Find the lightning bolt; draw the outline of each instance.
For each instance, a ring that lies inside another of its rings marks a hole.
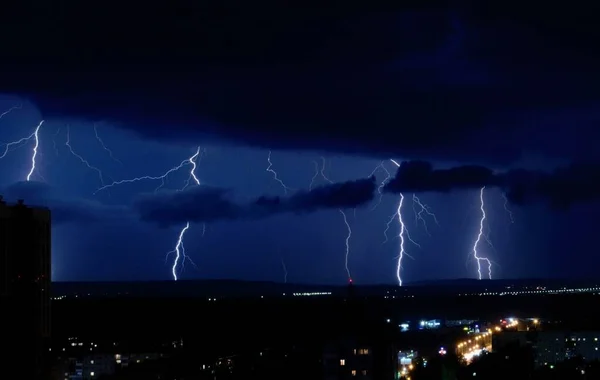
[[[388,237],[387,233],[391,225],[391,224],[395,219],[398,223],[399,227],[398,237],[400,242],[399,244],[396,267],[396,277],[400,287],[403,283],[401,274],[402,268],[402,261],[405,256],[412,258],[406,251],[405,242],[408,241],[419,248],[421,248],[420,244],[419,244],[411,238],[410,233],[403,220],[402,215],[402,209],[404,201],[404,196],[401,192],[396,211],[390,218],[387,223],[384,232],[385,239],[384,243],[388,242]],[[392,159],[389,160],[398,168],[400,166],[398,162]]]
[[[167,253],[166,258],[167,260],[171,253],[175,253],[175,257],[172,268],[172,273],[174,281],[178,280],[177,269],[180,259],[181,261],[181,272],[184,269],[186,260],[193,264],[197,269],[197,265],[186,254],[183,241],[184,236],[186,232],[190,227],[189,220],[179,233],[179,235],[174,250]],[[197,166],[197,160],[200,156],[201,150],[199,146],[196,151],[188,160],[191,165],[189,176],[184,186],[180,191],[184,190],[191,185],[192,180],[196,186],[200,186],[200,181],[195,173]],[[206,224],[203,224],[203,229],[202,236],[204,236],[206,229]]]
[[[504,209],[507,213],[509,216],[511,223],[514,223],[514,219],[512,211],[508,208],[508,199],[506,195],[506,193],[502,193],[502,196],[504,201],[503,205]]]
[[[14,111],[22,108],[22,106],[21,104],[16,106],[11,107],[7,110],[1,113],[0,114],[0,119],[1,119],[7,115]]]
[[[180,170],[184,167],[190,165],[190,170],[189,175],[183,187],[177,191],[184,190],[191,185],[201,186],[201,183],[195,172],[197,168],[197,162],[201,153],[201,149],[199,146],[194,154],[182,161],[176,166],[171,168],[159,176],[142,176],[123,180],[115,181],[109,184],[104,185],[94,192],[94,195],[101,191],[120,185],[133,183],[143,181],[161,181],[160,185],[155,189],[155,193],[166,184],[166,180],[169,175]],[[178,273],[184,269],[186,260],[196,266],[189,256],[186,255],[184,244],[184,237],[191,225],[188,221],[185,226],[181,229],[174,249],[166,254],[165,260],[167,260],[171,254],[175,254],[175,258],[173,264],[171,272],[174,280],[178,281]],[[202,236],[204,236],[207,225],[203,224]]]
[[[74,151],[73,147],[71,146],[70,137],[70,128],[67,126],[66,138],[65,145],[69,150],[70,153],[75,157],[82,163],[91,170],[95,171],[98,175],[100,182],[101,186],[105,186],[106,185],[104,179],[104,177],[102,171],[98,168],[92,165],[85,159],[80,155]]]
[[[31,162],[31,167],[29,172],[26,177],[26,180],[29,182],[36,168],[36,160],[38,152],[39,144],[39,131],[44,122],[44,120],[42,120],[38,125],[32,135],[30,135],[34,137],[35,143],[32,151]]]
[[[5,143],[1,144],[4,145],[4,150],[2,154],[0,155],[0,159],[1,159],[7,156],[10,152],[12,147],[16,146],[19,147],[21,146],[32,139],[38,140],[38,133],[40,128],[44,122],[43,120],[42,120],[33,132],[29,135],[25,137],[19,139],[12,142]],[[37,145],[40,142],[36,142]]]
[[[271,160],[272,151],[269,150],[267,158],[268,165],[266,169],[266,171],[272,174],[275,181],[278,182],[283,189],[285,195],[286,194],[287,196],[288,191],[292,191],[295,190],[291,188],[286,185],[279,177],[277,172],[273,169],[272,168],[273,164]]]
[[[122,162],[114,156],[112,150],[107,147],[99,135],[97,128],[97,127],[94,123],[93,127],[95,136],[96,139],[104,150],[108,153],[110,158],[114,161],[122,165]]]
[[[349,268],[350,242],[352,235],[352,229],[348,221],[347,216],[343,209],[338,209],[343,218],[344,223],[347,229],[347,235],[345,241],[345,270],[348,276],[348,280],[351,284],[353,282],[350,269]],[[318,165],[314,160],[315,166],[315,174],[312,178],[310,188],[312,188],[316,179],[319,175],[327,182],[331,184],[335,183],[330,179],[329,179],[325,173],[326,163],[325,157],[320,157],[322,162],[321,168],[319,169]]]
[[[59,127],[53,136],[52,140],[54,151],[55,149],[56,156],[60,155],[59,154],[59,151],[56,143],[56,139],[59,134],[61,130]]]
[[[185,182],[184,187],[179,190],[184,190],[189,187],[192,181],[198,186],[200,185],[200,181],[195,173],[197,166],[198,162],[202,157],[203,149],[202,152],[199,146],[197,150],[189,159],[191,166],[190,172],[188,177]],[[205,223],[204,225],[203,235],[205,232]]]
[[[161,181],[160,185],[155,189],[155,192],[164,186],[169,175],[178,171],[184,167],[188,165],[192,165],[192,173],[196,166],[195,159],[201,153],[199,148],[196,153],[192,156],[180,162],[180,164],[167,170],[167,171],[160,175],[156,176],[144,176],[121,180],[112,182],[112,183],[104,185],[95,191],[94,194],[96,194],[101,191],[120,185],[134,183],[142,181]],[[197,180],[195,174],[191,174],[189,178]],[[199,180],[195,182],[199,185]]]
[[[492,263],[489,259],[484,257],[480,257],[477,250],[479,244],[482,238],[486,240],[490,244],[489,240],[484,233],[484,223],[486,219],[485,205],[484,200],[484,194],[485,186],[480,189],[480,205],[481,215],[479,231],[476,239],[473,246],[473,256],[477,263],[478,280],[482,280],[481,266],[481,262],[486,262],[488,269],[488,278],[492,280]]]
[[[180,231],[177,242],[175,248],[171,251],[167,253],[167,259],[170,254],[175,253],[175,258],[172,267],[172,275],[174,280],[177,281],[178,279],[177,269],[180,259],[182,262],[182,266],[186,258],[193,263],[185,253],[185,250],[183,240],[184,236],[186,232],[190,226],[189,222],[187,222],[184,228]]]
[[[312,162],[314,166],[315,170],[315,172],[312,178],[309,186],[309,190],[312,190],[316,181],[316,180],[319,175],[319,164],[315,161],[313,160]]]
[[[425,215],[431,217],[436,224],[439,225],[436,215],[432,212],[430,207],[426,204],[423,204],[417,196],[414,193],[412,197],[413,203],[413,209],[415,216],[415,224],[418,224],[419,221],[421,221],[425,229],[425,232],[431,237],[428,227],[427,223],[425,219]]]
[[[381,169],[385,172],[386,176],[383,180],[379,185],[377,189],[378,193],[378,197],[377,201],[373,207],[372,206],[371,211],[373,211],[378,207],[381,202],[383,195],[383,189],[388,180],[391,178],[391,174],[384,165],[385,161],[383,161],[378,165],[377,165],[368,177],[372,177],[377,171]]]
[[[281,258],[281,262],[282,268],[284,272],[284,283],[287,283],[288,273],[288,271],[285,262],[283,258]]]
[[[352,230],[350,225],[348,222],[347,217],[345,213],[342,209],[338,209],[341,214],[343,218],[345,224],[347,228],[347,236],[345,240],[345,270],[346,270],[349,282],[352,283],[352,278],[349,267],[350,240],[352,235]]]
[[[4,158],[10,151],[12,146],[20,146],[34,138],[34,146],[32,150],[31,162],[31,166],[29,171],[26,176],[26,180],[30,181],[36,169],[36,161],[38,153],[39,143],[39,131],[43,124],[45,120],[42,120],[31,134],[18,140],[12,142],[4,143],[4,152],[0,155],[0,159]],[[10,112],[13,109],[19,109],[20,107],[12,107],[9,111],[5,111],[2,115],[3,116]]]

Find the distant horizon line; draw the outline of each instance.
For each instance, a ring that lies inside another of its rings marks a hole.
[[[85,281],[81,280],[67,281],[52,280],[51,283],[56,284],[101,284],[144,283],[167,283],[171,284],[184,283],[217,282],[228,282],[266,284],[287,286],[346,287],[350,285],[358,287],[390,286],[395,287],[399,286],[395,283],[369,283],[359,284],[355,283],[349,284],[330,284],[308,283],[287,283],[275,281],[261,280],[252,280],[230,279],[225,278],[221,279],[182,279],[177,281],[169,280],[103,280]],[[492,283],[509,282],[513,281],[518,282],[532,282],[536,281],[545,282],[579,282],[600,281],[600,278],[554,278],[556,277],[544,278],[533,277],[531,278],[508,278],[492,279],[460,278],[439,279],[431,280],[424,280],[408,282],[401,287],[424,285],[433,285],[436,283],[459,282],[488,283]]]

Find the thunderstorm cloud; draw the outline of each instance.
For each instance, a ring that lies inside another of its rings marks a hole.
[[[597,159],[600,152],[592,142],[600,140],[599,119],[600,56],[591,49],[600,38],[593,10],[545,3],[543,13],[533,4],[500,3],[484,7],[475,1],[433,10],[426,6],[397,4],[385,12],[371,12],[368,8],[347,6],[316,14],[311,10],[274,5],[266,11],[250,3],[234,12],[179,0],[173,0],[166,9],[161,2],[148,2],[142,7],[121,3],[116,11],[108,5],[70,2],[63,7],[7,11],[0,32],[15,37],[3,42],[4,59],[0,63],[0,92],[15,94],[36,103],[44,117],[112,121],[121,127],[164,142],[213,141],[262,147],[336,151],[382,157],[446,160],[455,162],[508,164],[530,150],[556,158]],[[171,9],[186,8],[185,19]],[[576,25],[564,20],[577,19]]]
[[[539,201],[546,201],[554,208],[566,208],[576,203],[600,200],[600,164],[594,163],[576,163],[547,172],[543,172],[520,169],[516,169],[500,172],[495,172],[491,169],[480,166],[459,166],[446,169],[434,169],[433,164],[423,161],[406,161],[401,163],[394,177],[384,186],[384,191],[391,193],[414,192],[448,192],[454,190],[475,189],[485,186],[501,188],[506,193],[508,200],[515,204],[524,204]]]
[[[237,219],[248,219],[253,220],[267,218],[274,215],[286,213],[309,213],[327,209],[336,209],[355,208],[366,204],[373,199],[376,187],[375,178],[370,178],[333,184],[315,188],[309,191],[300,191],[288,197],[272,197],[262,196],[253,201],[245,203],[235,202],[228,197],[229,191],[223,189],[206,186],[191,187],[182,191],[166,191],[143,195],[134,203],[134,208],[142,220],[157,223],[164,227],[184,223],[188,221],[197,223]]]

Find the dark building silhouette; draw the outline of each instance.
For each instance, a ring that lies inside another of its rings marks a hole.
[[[44,208],[28,207],[21,201],[14,205],[9,205],[0,198],[0,270],[1,324],[0,345],[5,346],[0,364],[4,374],[13,374],[19,378],[36,379],[44,378],[45,360],[49,349],[47,343],[50,337],[50,300],[51,268],[51,228],[50,211]]]

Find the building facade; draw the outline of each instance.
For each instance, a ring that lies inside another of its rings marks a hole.
[[[600,360],[600,331],[563,331],[559,330],[555,331],[549,331],[523,332],[507,332],[495,335],[495,347],[500,348],[508,344],[513,343],[523,346],[528,345],[533,348],[535,356],[535,362],[536,366],[541,366],[555,364],[572,358],[579,357],[585,361],[591,361]]]
[[[50,334],[51,232],[50,210],[42,208],[27,207],[22,200],[14,205],[9,205],[0,198],[0,296],[2,300],[2,319],[8,323],[2,323],[2,343],[8,356],[4,356],[3,370],[13,373],[20,373],[23,378],[37,379],[42,377],[46,366],[43,360]],[[23,373],[24,369],[30,373]]]
[[[333,380],[354,379],[356,380],[387,379],[391,380],[396,378],[397,368],[397,351],[394,345],[376,337],[372,339],[361,339],[347,337],[334,341],[332,341],[325,345],[323,355],[324,380]]]

